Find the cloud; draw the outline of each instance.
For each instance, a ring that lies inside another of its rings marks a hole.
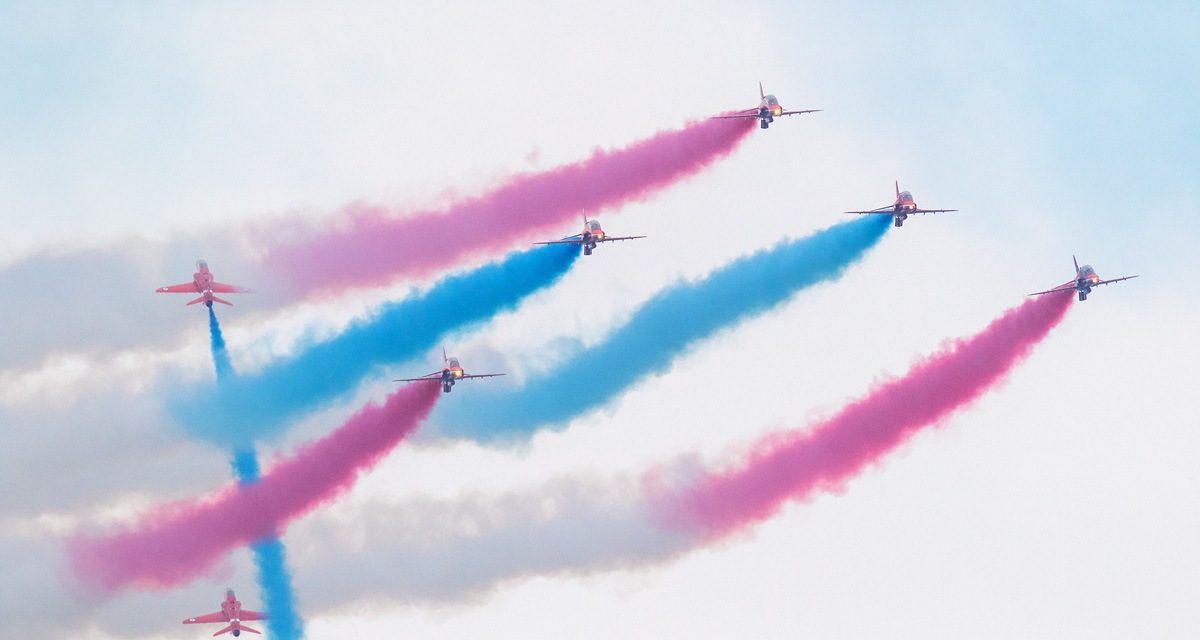
[[[300,590],[319,595],[311,600],[327,611],[358,602],[463,602],[483,597],[501,584],[529,575],[576,574],[643,566],[669,558],[689,547],[690,538],[654,526],[638,496],[636,483],[626,479],[600,481],[576,478],[555,480],[529,491],[516,491],[500,495],[467,495],[448,502],[419,498],[393,504],[369,503],[355,509],[355,527],[347,530],[336,518],[324,517],[300,524],[291,540]]]
[[[57,404],[52,402],[16,407],[0,407],[0,452],[0,483],[15,490],[0,492],[0,513],[8,517],[21,517],[43,513],[69,513],[136,495],[177,496],[191,493],[225,479],[224,453],[210,446],[180,438],[181,429],[160,410],[152,393],[132,395],[101,390],[86,391],[74,400]]]

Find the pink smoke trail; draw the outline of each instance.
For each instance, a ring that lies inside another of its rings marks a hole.
[[[235,548],[280,533],[286,524],[350,489],[358,475],[374,465],[427,417],[440,393],[437,385],[406,385],[389,396],[382,405],[368,404],[335,432],[298,450],[294,455],[275,464],[258,483],[226,488],[202,499],[163,506],[142,516],[134,527],[102,536],[81,536],[69,541],[67,551],[74,572],[84,583],[103,591],[115,591],[126,587],[163,588],[181,585],[206,574],[225,555]]]
[[[426,276],[463,259],[477,255],[506,251],[519,242],[558,238],[582,226],[581,211],[590,212],[649,197],[654,192],[697,173],[730,153],[754,128],[753,120],[705,120],[688,123],[682,129],[662,132],[618,150],[597,150],[588,159],[543,172],[516,175],[486,194],[458,202],[442,210],[417,212],[400,218],[380,207],[360,207],[343,225],[293,244],[275,245],[265,257],[266,266],[284,275],[292,284],[310,291],[383,284],[399,276]]]
[[[810,429],[782,432],[759,441],[737,467],[717,472],[706,472],[680,489],[664,489],[659,481],[661,474],[652,474],[647,484],[658,517],[668,528],[693,532],[710,539],[721,537],[770,517],[785,501],[804,499],[819,490],[834,489],[927,426],[939,423],[998,383],[1062,320],[1073,299],[1070,293],[1031,299],[1003,314],[975,336],[953,340],[912,368],[905,376],[882,383],[866,395]]]

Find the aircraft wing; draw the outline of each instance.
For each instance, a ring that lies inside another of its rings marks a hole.
[[[244,609],[240,609],[240,616],[239,620],[244,621],[267,620],[269,617],[267,613],[252,611]]]
[[[465,374],[459,379],[480,378],[484,378],[497,377],[507,375],[503,373],[499,373],[497,374]]]
[[[219,293],[233,293],[250,292],[250,289],[234,285],[216,282],[212,282],[212,291]]]
[[[606,236],[604,239],[599,241],[600,242],[618,241],[625,240],[636,239],[640,239],[648,236],[632,236],[616,237],[612,237]]]
[[[156,292],[163,293],[196,293],[197,289],[194,282],[180,284],[167,286],[156,289]]]
[[[568,244],[582,244],[582,234],[576,234],[576,235],[565,237],[559,240],[553,241],[535,242],[531,244],[538,245]]]
[[[1104,280],[1094,283],[1094,285],[1099,285],[1113,283],[1122,281],[1134,278],[1139,277],[1137,274],[1132,276],[1127,276],[1108,280]]]
[[[759,116],[759,109],[748,109],[746,110],[739,111],[732,113],[715,116],[711,116],[710,119],[730,119],[753,118],[757,119]]]
[[[1070,282],[1063,284],[1049,290],[1027,294],[1027,295],[1032,296],[1041,295],[1064,291],[1070,291],[1074,290],[1076,285],[1075,281],[1070,281]]]
[[[217,622],[228,622],[228,619],[223,612],[217,612],[197,617],[190,618],[183,620],[182,624],[214,623]]]
[[[894,211],[894,207],[891,205],[878,208],[877,209],[861,211],[846,211],[843,213],[852,214],[880,214],[893,215]]]
[[[547,245],[570,244],[575,244],[577,245],[582,243],[582,240],[579,238],[572,238],[563,240],[551,241],[535,242],[531,244],[538,245]]]
[[[907,212],[911,214],[919,213],[923,214],[927,213],[931,213],[954,212],[959,210],[935,209],[915,209]]]
[[[725,115],[711,116],[710,119],[741,119],[750,118],[757,119],[761,117],[759,111],[756,109],[738,113]],[[812,113],[822,111],[821,109],[811,109],[809,110],[801,110],[787,111],[777,114],[769,114],[773,116],[778,116],[802,114]]]
[[[433,381],[438,382],[443,372],[440,370],[421,377],[405,379],[395,379],[392,381],[399,382]]]

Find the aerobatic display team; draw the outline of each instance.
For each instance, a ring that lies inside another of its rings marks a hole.
[[[1175,296],[1146,227],[1172,216],[1184,190],[1164,191],[1154,212],[1130,214],[1127,197],[1105,184],[1108,212],[1055,215],[1104,169],[1072,147],[1098,127],[1064,95],[1049,94],[1084,123],[1068,136],[1019,109],[1005,128],[990,121],[1009,104],[1003,66],[957,61],[962,46],[921,40],[948,75],[927,93],[997,104],[995,112],[920,107],[928,88],[874,66],[854,67],[841,52],[808,64],[835,68],[818,83],[772,67],[701,72],[737,39],[727,33],[688,69],[704,93],[684,93],[668,72],[695,42],[584,10],[617,31],[581,34],[571,61],[599,60],[567,79],[556,64],[531,64],[576,38],[569,30],[533,44],[463,26],[453,10],[429,34],[407,7],[389,6],[344,35],[338,17],[302,8],[272,36],[272,12],[245,17],[254,28],[181,19],[171,32],[120,19],[136,45],[81,43],[140,61],[134,69],[104,61],[95,80],[55,81],[57,53],[18,87],[80,103],[81,120],[32,99],[17,110],[39,126],[0,127],[14,138],[0,189],[17,209],[87,209],[57,226],[27,214],[29,228],[0,244],[0,294],[8,303],[0,368],[1,559],[11,579],[1,588],[0,637],[58,638],[347,637],[588,637],[944,637],[1090,637],[1111,618],[1073,634],[1098,590],[1164,573],[1172,579],[1130,609],[1176,591],[1190,567],[1179,542],[1200,526],[1182,493],[1192,464],[1180,407],[1144,412],[1176,401],[1193,332],[1169,329],[1191,297]],[[124,153],[124,131],[153,111],[180,134],[130,167],[89,156],[94,183],[61,146],[37,169],[30,151],[62,117],[65,138],[99,126],[89,145]],[[596,117],[633,90],[619,84],[615,32],[650,47],[655,95],[630,97],[619,120]],[[1147,126],[1148,147],[1187,136],[1144,123],[1123,130],[1133,187],[1185,163],[1137,156],[1127,137]],[[49,8],[21,12],[47,33],[21,37],[21,51],[71,39]],[[1040,628],[1057,614],[1019,610],[1085,585],[1061,628]],[[862,8],[817,11],[845,34],[872,20]],[[457,71],[448,52],[476,38],[497,51],[495,70],[474,51]],[[775,25],[722,8],[732,33],[775,33]],[[638,4],[648,24],[711,32],[715,18],[693,24],[656,13]],[[125,174],[153,195],[124,219],[129,183],[99,184]],[[412,59],[438,33],[452,34],[440,61]],[[1045,142],[1014,153],[1002,138],[1027,131]],[[1023,184],[1038,174],[1075,184],[1076,192]],[[208,33],[238,33],[239,52],[225,55]],[[874,95],[841,83],[841,73],[887,86]],[[508,16],[491,18],[500,34],[534,32]],[[171,164],[229,126],[203,158]],[[1178,627],[1183,614],[1144,627],[1148,638]],[[1081,572],[1109,553],[1128,566]],[[1141,419],[1140,443],[1112,426]],[[566,94],[498,104],[551,87]],[[1151,485],[1167,496],[1136,512]],[[920,132],[879,140],[881,132],[911,125]],[[1059,80],[1095,65],[1045,70]],[[1162,237],[1163,255],[1192,241]],[[944,602],[958,613],[929,623]],[[1135,324],[1163,317],[1157,334]],[[87,53],[70,65],[92,70]],[[774,56],[778,41],[755,44]]]

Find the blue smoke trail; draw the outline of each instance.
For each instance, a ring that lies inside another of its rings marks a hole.
[[[281,431],[288,422],[353,390],[374,367],[415,357],[433,347],[450,331],[487,320],[499,312],[515,307],[522,298],[557,281],[580,255],[577,246],[547,246],[514,254],[499,262],[441,280],[423,294],[384,306],[373,317],[352,325],[336,338],[312,346],[295,357],[275,364],[254,375],[241,375],[218,386],[193,389],[172,403],[173,413],[197,436],[244,445]]]
[[[217,380],[221,381],[233,378],[234,372],[219,322],[213,309],[208,307],[211,349]]]
[[[291,577],[286,568],[286,554],[284,545],[278,537],[267,537],[250,546],[258,572],[263,601],[269,616],[266,625],[272,636],[284,640],[294,640],[303,637],[303,625],[295,606],[295,598]],[[239,485],[245,486],[257,482],[262,475],[253,449],[240,449],[235,452],[232,464]]]
[[[555,370],[526,381],[522,388],[472,388],[470,402],[440,404],[434,417],[441,433],[484,440],[531,433],[540,426],[560,422],[598,406],[642,378],[661,369],[672,357],[722,328],[780,304],[805,287],[837,278],[881,239],[892,222],[889,216],[871,216],[840,224],[800,239],[787,241],[731,263],[697,282],[683,282],[664,290],[641,307],[629,322],[615,331],[606,341],[579,352]]]
[[[253,544],[251,549],[258,572],[263,602],[269,615],[266,626],[273,636],[282,640],[297,640],[303,636],[302,622],[295,607],[295,599],[290,575],[286,568],[285,549],[279,537],[267,537]],[[234,379],[234,372],[217,316],[210,306],[208,312],[212,355],[219,385]],[[244,486],[258,481],[262,475],[253,449],[239,449],[234,452],[232,467],[238,484]]]

